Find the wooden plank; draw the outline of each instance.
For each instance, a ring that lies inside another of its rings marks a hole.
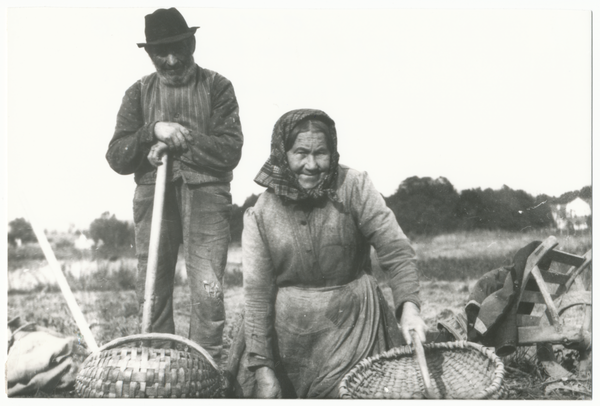
[[[551,260],[569,265],[578,267],[585,261],[585,257],[565,252],[558,250],[550,250],[547,255]]]
[[[584,269],[591,265],[592,259],[592,252],[590,249],[585,255],[585,262],[575,270],[570,270],[569,272],[571,276],[569,280],[569,281],[566,282],[565,287],[566,285],[566,290],[568,290],[575,279],[582,273]],[[590,266],[590,273],[592,268]]]
[[[574,266],[569,269],[566,274],[570,276],[568,280],[562,285],[557,289],[557,295],[561,295],[569,290],[574,282],[578,289],[583,289],[587,290],[592,287],[584,287],[580,277],[578,278],[581,273],[587,268],[590,267],[592,259],[592,251],[590,250],[584,255],[585,261],[578,267]],[[560,298],[557,305],[560,306]]]
[[[541,316],[536,316],[520,314],[517,314],[517,324],[519,327],[532,326],[538,326],[540,322],[541,318]]]
[[[530,291],[526,290],[525,292],[524,290],[521,300],[521,302],[546,304],[546,300],[541,292],[534,291]],[[555,295],[551,295],[551,297],[553,296]]]
[[[549,271],[541,271],[542,276],[546,283],[551,283],[555,284],[564,285],[569,279],[570,275]]]
[[[556,325],[560,330],[559,315],[558,310],[551,295],[538,267],[536,265],[531,271],[532,276],[534,277],[538,285],[541,294],[543,295],[545,303],[547,307],[547,313],[550,315],[549,320],[552,325]]]
[[[538,343],[562,344],[570,342],[579,342],[584,338],[579,327],[577,326],[564,326],[560,332],[555,326],[518,327],[518,339],[519,345],[532,345]]]
[[[558,242],[554,236],[549,236],[535,249],[533,253],[529,255],[525,268],[518,302],[521,302],[524,291],[528,281],[531,275],[531,271],[548,252],[558,245]]]

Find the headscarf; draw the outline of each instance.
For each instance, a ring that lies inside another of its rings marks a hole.
[[[277,121],[274,127],[271,142],[271,152],[270,156],[254,179],[257,184],[272,189],[275,194],[286,200],[298,201],[309,200],[319,200],[326,196],[337,202],[338,198],[334,189],[338,171],[339,154],[337,150],[337,135],[334,121],[323,111],[312,109],[299,109],[287,112]],[[329,128],[329,143],[331,150],[330,166],[323,181],[314,188],[308,190],[301,187],[295,174],[289,166],[285,146],[286,142],[291,135],[294,128],[304,119],[315,119],[324,122]]]

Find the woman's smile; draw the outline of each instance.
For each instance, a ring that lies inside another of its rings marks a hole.
[[[289,167],[296,176],[301,187],[308,190],[318,186],[324,179],[329,169],[331,156],[327,143],[326,135],[321,132],[315,132],[311,130],[299,133],[291,149],[287,153]]]

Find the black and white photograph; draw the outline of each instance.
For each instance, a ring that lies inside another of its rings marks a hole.
[[[7,244],[0,249],[5,264],[6,342],[3,399],[25,401],[89,398],[230,399],[380,399],[593,400],[592,304],[594,73],[596,3],[591,0],[516,0],[192,1],[9,1],[3,7],[2,198]]]

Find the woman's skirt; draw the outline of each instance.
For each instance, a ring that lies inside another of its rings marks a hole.
[[[357,279],[345,285],[325,288],[307,288],[289,287],[279,288],[275,305],[275,371],[285,398],[334,398],[338,396],[338,386],[343,377],[362,359],[404,344],[400,329],[373,276],[364,274]],[[242,327],[238,332],[229,354],[228,369],[234,379],[235,396],[253,397],[255,386],[254,373],[248,369]]]

